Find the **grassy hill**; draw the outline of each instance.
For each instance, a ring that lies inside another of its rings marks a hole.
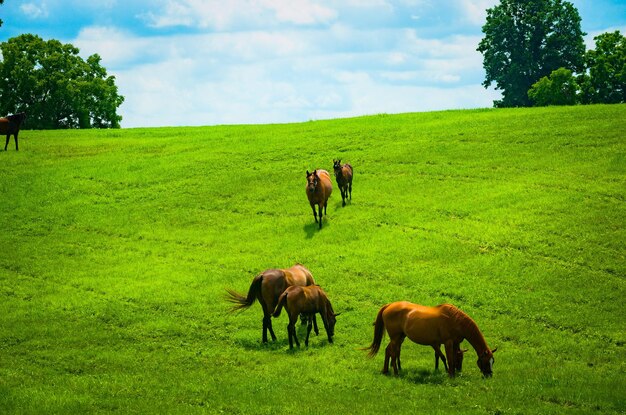
[[[19,151],[0,152],[0,413],[74,413],[118,411],[125,413],[428,413],[499,414],[624,413],[626,409],[626,320],[624,312],[626,264],[626,105],[531,109],[459,111],[377,116],[296,124],[84,131],[23,131]],[[382,304],[403,299],[423,304],[454,303],[475,319],[491,347],[498,347],[493,379],[481,377],[473,350],[466,355],[463,374],[450,380],[443,370],[435,372],[432,349],[405,341],[401,376],[381,376],[384,352],[369,360],[361,349],[372,342],[374,317]],[[278,342],[261,345],[261,311],[258,303],[244,313],[229,313],[224,288],[246,292],[254,276],[266,268],[286,268],[296,262],[306,265],[327,293],[339,315],[334,344],[329,345],[323,332],[302,349],[288,352],[285,312],[274,324]],[[355,173],[352,203],[342,209],[339,191],[335,186],[322,231],[318,230],[304,192],[306,169],[332,169],[333,157],[352,163]]]

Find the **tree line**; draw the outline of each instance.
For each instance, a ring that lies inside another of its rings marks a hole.
[[[495,107],[512,107],[626,102],[626,38],[618,31],[605,33],[595,37],[595,49],[586,51],[583,38],[586,34],[580,28],[581,19],[577,9],[570,2],[559,0],[501,0],[499,4],[487,10],[487,18],[482,30],[485,36],[480,42],[477,50],[483,54],[483,65],[486,71],[485,88],[495,84],[496,89],[502,91],[502,99],[493,102]]]

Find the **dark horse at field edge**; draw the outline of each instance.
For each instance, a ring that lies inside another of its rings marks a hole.
[[[485,377],[492,377],[494,360],[493,354],[497,349],[490,349],[476,323],[465,313],[453,305],[445,304],[434,307],[429,307],[402,301],[385,305],[379,310],[374,325],[374,340],[368,349],[370,358],[375,356],[379,349],[382,341],[385,328],[391,340],[386,349],[383,373],[388,373],[390,360],[395,375],[402,366],[399,364],[401,345],[406,337],[418,344],[429,345],[435,349],[436,356],[442,343],[445,347],[449,376],[453,377],[458,368],[459,352],[462,357],[459,345],[466,338],[477,353],[478,358],[477,365]]]
[[[19,113],[0,118],[0,135],[6,135],[5,151],[6,151],[10,140],[10,136],[13,135],[17,152],[19,150],[18,143],[18,136],[21,125],[26,117],[25,112]]]
[[[268,341],[267,334],[268,330],[274,342],[276,337],[272,327],[271,315],[274,310],[280,296],[289,286],[307,286],[315,284],[312,274],[307,268],[300,264],[297,264],[287,269],[268,269],[256,276],[253,280],[246,296],[245,296],[227,288],[227,301],[234,302],[233,311],[248,309],[257,299],[261,305],[263,313],[263,327],[262,340],[264,344]]]

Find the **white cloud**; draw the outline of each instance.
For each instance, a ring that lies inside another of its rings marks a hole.
[[[73,43],[80,48],[83,56],[99,52],[109,73],[116,76],[120,93],[126,97],[120,110],[123,127],[171,125],[207,125],[216,124],[289,122],[387,112],[404,112],[451,108],[490,107],[497,93],[482,88],[482,57],[475,49],[479,36],[453,36],[437,39],[423,39],[413,29],[389,28],[367,30],[354,28],[342,23],[334,23],[328,28],[310,28],[302,31],[291,25],[280,29],[204,33],[161,36],[140,36],[112,27],[85,27]]]
[[[20,10],[30,19],[38,19],[47,18],[49,15],[47,6],[45,2],[40,2],[39,4],[33,3],[26,3],[20,6]]]
[[[167,0],[163,8],[155,12],[144,13],[141,17],[150,25],[156,28],[161,28],[173,26],[180,26],[204,28],[209,28],[221,31],[234,28],[250,26],[255,27],[269,27],[273,24],[288,23],[300,25],[325,24],[337,18],[337,13],[334,9],[322,5],[310,0],[231,0],[227,1],[217,0]]]

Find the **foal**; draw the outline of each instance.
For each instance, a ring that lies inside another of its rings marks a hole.
[[[337,184],[340,190],[342,198],[342,206],[346,206],[346,199],[348,199],[348,192],[351,201],[352,184],[353,172],[352,166],[348,163],[341,165],[341,160],[333,160],[334,166],[334,173],[336,178]]]
[[[309,315],[305,345],[308,346],[309,337],[312,327],[312,321],[316,313],[320,313],[328,338],[329,343],[333,343],[334,329],[336,322],[336,316],[339,315],[334,313],[332,306],[325,292],[317,285],[309,286],[292,286],[286,289],[280,297],[278,303],[272,317],[278,317],[283,307],[286,309],[289,316],[289,323],[287,327],[289,340],[290,349],[292,349],[294,339],[297,346],[301,347],[296,333],[295,325],[300,314]]]
[[[307,268],[300,264],[297,264],[287,269],[269,269],[256,276],[251,283],[247,296],[239,293],[233,290],[227,289],[227,301],[234,303],[233,310],[243,310],[249,308],[257,299],[262,307],[263,315],[263,326],[262,339],[263,343],[268,343],[267,331],[275,342],[276,338],[272,327],[271,316],[280,296],[289,286],[305,286],[315,284],[312,274]],[[318,333],[317,324],[314,320],[316,333]]]

